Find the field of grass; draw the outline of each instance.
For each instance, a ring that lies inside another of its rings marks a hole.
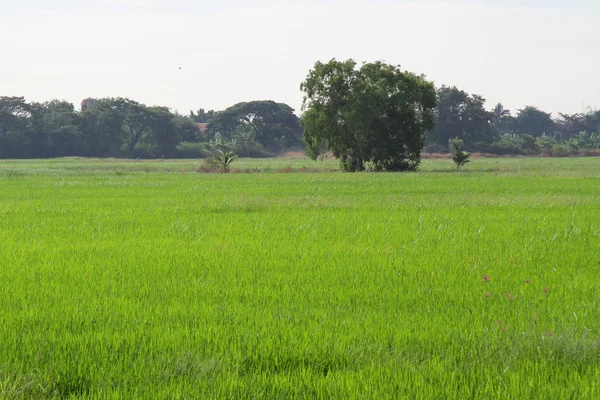
[[[0,161],[0,398],[158,398],[515,399],[600,399],[600,158],[538,159],[478,159],[456,174],[449,160],[424,160],[421,172],[408,174],[316,172],[276,173],[337,167],[332,160],[316,163],[302,159],[238,160],[234,167],[263,173],[198,174],[198,161],[137,162],[83,159]]]

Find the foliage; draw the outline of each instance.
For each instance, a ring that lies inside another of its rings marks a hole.
[[[301,146],[301,140],[302,130],[299,121],[292,108],[285,104],[272,101],[253,101],[236,104],[217,114],[209,120],[208,128],[213,136],[219,135],[226,140],[241,139],[245,137],[247,142],[245,146],[249,149],[254,141],[269,151],[276,152],[284,148],[289,148]]]
[[[573,137],[577,135],[578,133],[583,132],[588,128],[585,117],[584,115],[579,113],[571,114],[559,113],[559,119],[555,123],[556,125],[556,129],[561,140],[568,140]]]
[[[515,123],[510,111],[503,106],[502,103],[498,103],[491,111],[491,124],[494,131],[495,135],[500,135],[507,132],[511,131]]]
[[[551,113],[544,112],[533,106],[528,106],[523,109],[518,110],[518,113],[515,120],[515,128],[518,133],[531,135],[535,137],[538,137],[544,134],[551,135],[555,134],[556,125],[551,116]]]
[[[527,154],[536,154],[539,150],[536,140],[537,139],[532,136],[526,134],[521,137],[521,147],[524,153]]]
[[[569,139],[568,143],[572,148],[576,150],[583,149],[600,149],[600,133],[590,133],[583,131],[577,134]]]
[[[435,127],[426,134],[427,143],[436,143],[442,145],[446,145],[451,138],[461,138],[468,144],[478,142],[492,142],[494,134],[490,122],[493,117],[492,113],[484,109],[485,99],[477,95],[471,95],[455,87],[442,86],[436,90],[437,106],[435,114]]]
[[[556,143],[556,140],[552,137],[545,134],[542,134],[542,135],[536,138],[536,146],[543,151],[551,149]]]
[[[423,147],[423,133],[433,127],[433,112],[435,105],[435,91],[432,83],[426,81],[424,77],[401,71],[399,67],[377,62],[364,64],[359,68],[354,60],[340,61],[333,59],[325,64],[317,62],[300,87],[305,93],[302,122],[304,129],[303,137],[310,157],[315,160],[323,148],[330,149],[341,162],[342,169],[346,171],[363,171],[367,162],[372,162],[377,170],[404,171],[417,169],[420,162],[420,154]]]
[[[121,99],[104,98],[90,104],[82,110],[81,114],[83,127],[81,139],[87,150],[83,155],[88,156],[101,157],[114,156],[118,154],[122,143],[122,137],[121,133],[123,128],[125,116],[125,102]]]
[[[19,146],[26,146],[30,140],[30,132],[28,129],[28,121],[31,116],[31,109],[30,105],[26,103],[23,97],[0,97],[0,157],[7,158],[18,157],[18,150]]]
[[[229,149],[245,156],[259,157],[272,156],[277,151],[287,148],[302,147],[301,130],[298,119],[288,105],[268,101],[241,103],[222,112],[200,110],[187,116],[172,113],[167,107],[150,106],[125,98],[84,99],[79,113],[71,103],[55,100],[44,103],[27,103],[23,97],[0,97],[0,158],[34,158],[72,156],[113,157],[177,157],[184,153],[177,149],[180,143],[208,143],[220,134],[227,139],[222,144],[224,150]],[[196,121],[212,122],[212,133],[200,128]],[[224,120],[233,116],[239,118],[237,122],[222,129]]]
[[[460,145],[462,141],[459,139],[450,139],[450,143],[452,147],[453,156],[452,158],[456,166],[456,170],[459,171],[461,167],[472,161],[469,158],[471,153],[461,150]]]
[[[225,152],[221,150],[217,150],[213,157],[219,170],[223,172],[229,172],[230,167],[233,162],[238,156],[229,151]]]
[[[172,121],[174,128],[177,132],[176,136],[181,138],[181,142],[199,142],[203,141],[202,133],[199,128],[197,124],[191,118],[179,115],[173,115]]]
[[[198,123],[207,123],[214,117],[218,114],[218,112],[214,110],[210,110],[206,111],[202,108],[201,108],[195,113],[194,111],[190,111],[190,113],[189,118],[195,122]]]

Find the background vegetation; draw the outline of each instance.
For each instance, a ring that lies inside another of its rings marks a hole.
[[[211,156],[217,150],[232,151],[243,156],[264,157],[272,156],[285,149],[304,148],[301,139],[302,131],[297,117],[289,106],[271,101],[256,101],[238,104],[219,112],[200,110],[187,116],[172,113],[167,107],[149,106],[124,98],[87,99],[82,102],[81,111],[77,111],[71,103],[57,100],[44,103],[28,103],[21,97],[0,97],[0,158],[40,158],[70,156],[146,158],[194,158]]]
[[[70,103],[56,99],[45,103],[29,103],[20,97],[0,97],[0,158],[35,158],[68,156],[142,158],[202,158],[213,155],[216,150],[231,151],[244,157],[269,157],[287,150],[304,150],[303,131],[293,109],[287,105],[270,101],[253,101],[237,104],[221,111],[200,109],[187,115],[174,114],[166,107],[155,106],[150,107],[128,99],[114,98],[84,100],[79,111]],[[423,151],[427,153],[449,153],[449,139],[463,140],[465,151],[503,155],[542,155],[549,156],[600,155],[600,111],[590,110],[584,113],[570,114],[560,113],[555,116],[531,106],[511,112],[500,103],[488,110],[483,97],[467,93],[455,87],[442,86],[436,89],[435,127],[425,132]],[[390,147],[384,138],[373,139],[383,147]],[[359,110],[358,120],[366,115],[366,110]]]

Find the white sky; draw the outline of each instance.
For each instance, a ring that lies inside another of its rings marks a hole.
[[[186,114],[192,109],[222,109],[240,101],[267,99],[288,103],[299,111],[302,100],[299,85],[316,60],[353,58],[358,61],[383,60],[417,73],[423,73],[437,84],[453,85],[488,98],[488,109],[500,101],[512,111],[531,104],[551,112],[581,112],[583,107],[600,107],[600,1],[594,0],[450,0],[446,1],[292,0],[286,2],[271,0],[224,0],[220,1],[186,0],[0,0],[0,95],[23,95],[30,101],[65,99],[78,105],[83,98],[124,96],[151,105],[165,105]]]

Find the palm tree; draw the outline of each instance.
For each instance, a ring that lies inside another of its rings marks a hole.
[[[457,167],[457,171],[459,171],[461,167],[470,162],[469,157],[470,157],[470,153],[465,151],[461,151],[458,144],[455,141],[452,145],[454,149],[453,160],[455,163]]]
[[[497,132],[503,127],[504,123],[511,115],[510,110],[504,108],[504,106],[499,102],[492,110],[492,125]]]
[[[233,152],[227,151],[228,152],[224,152],[221,150],[217,150],[217,152],[214,157],[214,159],[217,164],[219,168],[222,172],[228,172],[231,164],[238,156],[233,154]]]

